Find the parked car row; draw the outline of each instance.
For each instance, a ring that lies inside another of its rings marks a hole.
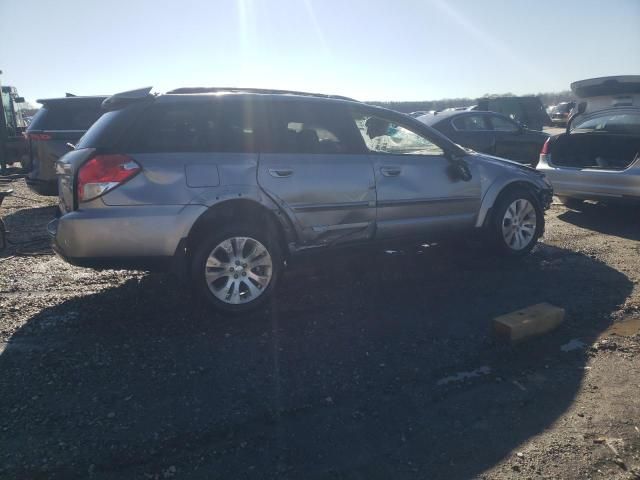
[[[640,76],[588,80],[571,85],[581,100],[564,134],[553,137],[527,129],[504,114],[475,110],[459,110],[421,115],[416,118],[342,97],[275,90],[199,88],[177,90],[154,96],[145,88],[102,98],[98,119],[56,165],[61,215],[49,225],[55,251],[72,264],[97,268],[168,269],[190,280],[196,290],[216,308],[229,312],[242,312],[264,304],[277,283],[288,257],[351,245],[393,244],[441,238],[478,236],[503,255],[522,256],[533,248],[544,229],[544,210],[549,207],[553,191],[570,206],[586,199],[640,200]],[[537,170],[522,163],[532,163],[540,151]]]
[[[417,118],[426,115],[434,115],[446,113],[469,111],[481,111],[498,113],[509,118],[524,128],[540,131],[546,126],[552,126],[553,124],[539,98],[534,96],[494,96],[492,97],[484,97],[477,100],[475,105],[468,106],[452,107],[442,110],[420,111],[411,112],[410,115]]]

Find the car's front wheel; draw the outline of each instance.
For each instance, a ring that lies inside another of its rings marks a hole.
[[[544,214],[538,203],[531,193],[523,189],[504,194],[498,201],[494,209],[493,221],[491,227],[491,234],[494,246],[500,253],[510,256],[522,256],[531,251],[542,233],[544,225]]]
[[[191,273],[195,287],[204,298],[217,309],[231,313],[242,313],[259,307],[265,303],[274,289],[281,271],[283,262],[277,239],[266,229],[261,229],[247,225],[231,225],[211,234],[200,241],[196,248],[192,258]]]

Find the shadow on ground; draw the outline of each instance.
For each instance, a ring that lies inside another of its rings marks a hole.
[[[592,204],[586,203],[578,210],[568,210],[557,217],[560,219],[574,225],[590,230],[631,240],[636,240],[640,241],[640,229],[637,228],[640,221],[640,209],[636,206],[628,206],[597,204]]]
[[[12,478],[177,478],[419,478],[466,479],[485,471],[530,437],[546,429],[571,406],[583,378],[586,352],[561,353],[560,346],[576,336],[588,343],[608,326],[611,315],[631,292],[632,284],[625,276],[593,258],[541,244],[532,256],[516,263],[436,246],[386,254],[333,257],[291,270],[267,311],[234,319],[210,313],[192,298],[187,288],[164,276],[152,275],[42,310],[14,335],[0,357],[0,474]],[[494,344],[490,335],[490,318],[543,300],[567,308],[567,321],[558,331],[514,349]],[[459,382],[449,378],[473,370],[478,376]]]
[[[27,208],[19,210],[11,214],[3,214],[3,207],[0,207],[0,218],[3,218],[7,229],[7,249],[0,251],[0,258],[10,256],[17,253],[26,255],[47,252],[51,252],[49,245],[50,240],[46,230],[47,223],[55,217],[57,206],[41,206],[43,207]]]

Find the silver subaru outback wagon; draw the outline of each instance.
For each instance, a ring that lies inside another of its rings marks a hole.
[[[353,244],[403,242],[447,235],[468,236],[469,231],[489,239],[496,251],[515,257],[529,253],[544,230],[544,211],[550,204],[552,190],[544,175],[520,164],[463,149],[429,127],[408,116],[341,97],[285,91],[220,89],[179,89],[156,97],[144,89],[109,96],[102,107],[107,111],[57,164],[61,216],[48,225],[55,252],[72,264],[96,268],[166,269],[188,275],[194,286],[213,306],[228,312],[241,312],[260,306],[273,293],[287,258],[304,252]]]

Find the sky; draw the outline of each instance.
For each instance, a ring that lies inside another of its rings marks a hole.
[[[139,0],[0,0],[0,56],[1,84],[15,86],[28,101],[72,93],[80,95],[108,94],[152,85],[157,93],[184,86],[225,86],[290,89],[344,95],[361,100],[429,100],[511,92],[519,94],[567,90],[571,81],[600,76],[640,73],[640,0],[199,0],[161,1]]]

